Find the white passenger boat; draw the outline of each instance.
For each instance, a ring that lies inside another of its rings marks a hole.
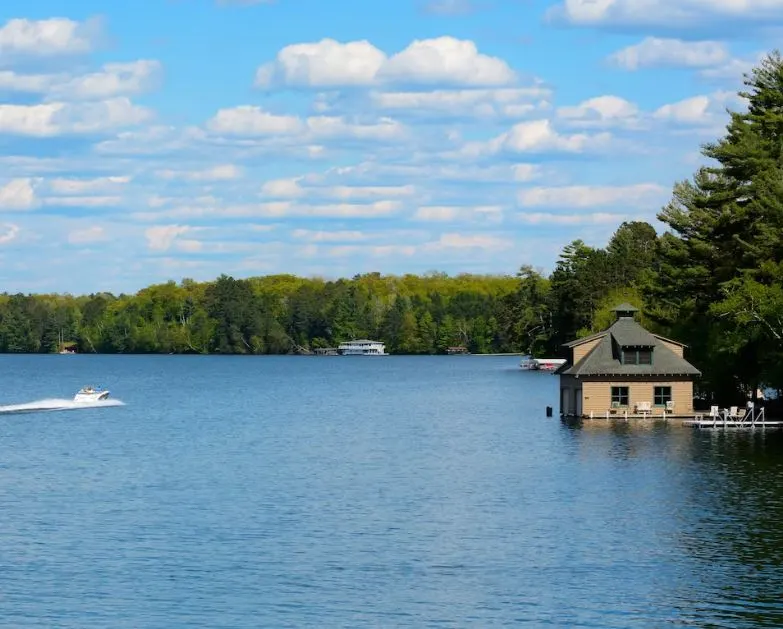
[[[364,339],[359,339],[346,342],[340,344],[337,350],[340,355],[351,356],[383,356],[388,355],[385,350],[385,344],[381,342]]]
[[[534,358],[526,355],[521,361],[519,366],[524,370],[530,370],[553,371],[565,363],[567,359],[547,358]]]
[[[108,399],[110,394],[109,390],[103,389],[101,387],[87,386],[81,389],[75,394],[74,399],[75,402],[95,402]]]

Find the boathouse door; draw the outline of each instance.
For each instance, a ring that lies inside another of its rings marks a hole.
[[[573,390],[574,402],[573,407],[575,411],[575,415],[578,417],[582,415],[582,388],[577,388]]]
[[[569,400],[569,388],[561,388],[560,393],[560,411],[562,415],[566,416],[570,415]]]

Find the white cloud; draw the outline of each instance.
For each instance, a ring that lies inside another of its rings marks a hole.
[[[51,88],[49,96],[54,100],[64,99],[71,100],[101,100],[123,95],[132,95],[145,92],[156,87],[161,77],[162,66],[158,60],[138,60],[133,62],[105,64],[100,71],[76,77],[54,84]]]
[[[492,86],[508,85],[516,81],[516,75],[503,60],[480,53],[472,41],[446,37],[416,41],[400,52],[390,57],[366,40],[343,43],[328,38],[318,42],[290,45],[281,50],[274,61],[261,66],[256,73],[256,85],[264,87],[279,85],[306,87],[340,87],[398,83],[405,84]]]
[[[711,118],[708,114],[712,102],[709,96],[704,95],[700,95],[679,101],[675,103],[665,105],[657,109],[653,114],[655,118],[671,121],[677,123],[693,124],[695,125],[709,123]]]
[[[92,226],[81,229],[74,229],[69,232],[67,238],[68,242],[72,244],[84,244],[98,242],[106,240],[107,236],[104,228],[100,226]]]
[[[261,193],[265,196],[277,198],[295,198],[303,196],[307,192],[300,186],[298,177],[297,178],[285,179],[271,180],[267,182],[262,186]]]
[[[72,134],[86,134],[106,131],[114,128],[138,125],[151,119],[153,114],[149,109],[135,105],[126,98],[122,97],[98,102],[71,104],[59,102],[31,105],[20,105],[0,104],[0,133],[45,137]]]
[[[66,207],[91,207],[110,207],[122,204],[122,198],[118,196],[65,196],[57,197],[53,196],[42,199],[42,202],[49,206]]]
[[[260,217],[271,218],[298,217],[343,218],[380,218],[394,215],[402,209],[402,204],[398,201],[385,199],[367,203],[300,204],[287,201],[275,201],[252,204],[224,205],[219,203],[202,205],[195,203],[160,209],[153,212],[137,212],[131,216],[137,221],[155,221],[163,219],[176,220],[195,218],[219,217],[224,218],[256,218]]]
[[[244,105],[233,108],[221,109],[207,124],[208,129],[214,132],[232,135],[255,136],[267,136],[291,134],[301,131],[303,126],[301,121],[297,116],[283,115],[276,115],[268,112],[257,106]]]
[[[619,205],[644,207],[661,200],[671,191],[657,184],[645,183],[625,186],[588,186],[538,187],[530,188],[520,191],[518,195],[518,202],[521,207],[565,207],[582,208]]]
[[[699,72],[699,76],[705,79],[730,83],[738,85],[742,80],[745,74],[749,74],[754,67],[759,65],[765,54],[758,54],[755,58],[745,59],[735,58],[729,59],[724,63],[711,67],[702,68]]]
[[[8,70],[4,71],[0,71],[0,91],[4,91],[28,93],[46,93],[58,79],[57,75],[31,74],[19,74],[13,71]]]
[[[80,54],[88,52],[93,49],[97,37],[100,33],[100,23],[95,20],[80,23],[66,18],[53,18],[36,21],[20,18],[10,20],[0,28],[0,56],[50,56],[68,54]]]
[[[454,249],[458,250],[471,249],[480,249],[492,251],[499,251],[508,249],[512,247],[513,243],[510,239],[486,234],[480,234],[466,235],[458,233],[446,233],[441,235],[437,241],[425,245],[425,249],[438,250]]]
[[[335,138],[351,138],[365,140],[392,140],[402,138],[407,133],[404,125],[390,118],[383,118],[373,123],[352,123],[341,117],[321,116],[307,118],[307,129],[316,139]]]
[[[282,136],[298,136],[303,144],[321,141],[327,139],[390,140],[402,138],[406,135],[406,127],[397,121],[385,117],[369,123],[359,121],[355,122],[339,116],[313,116],[303,120],[296,116],[272,114],[258,107],[245,105],[229,109],[221,109],[207,124],[207,128],[214,133],[247,137]],[[307,148],[310,153],[317,145],[310,144]]]
[[[169,250],[176,239],[180,236],[192,231],[193,227],[182,225],[159,225],[146,229],[145,235],[149,249],[155,251],[165,251]]]
[[[79,179],[57,178],[50,181],[48,185],[51,192],[62,195],[81,195],[89,193],[101,192],[118,188],[130,182],[131,176],[110,176],[90,179]]]
[[[190,181],[227,181],[239,179],[243,176],[243,169],[238,166],[231,164],[222,164],[207,169],[187,171],[183,170],[174,170],[166,169],[157,171],[156,175],[161,178],[171,180],[180,179]]]
[[[530,225],[555,225],[562,226],[589,225],[593,224],[604,225],[610,224],[617,225],[628,218],[627,215],[603,212],[572,214],[562,214],[539,212],[526,213],[517,213],[517,217],[520,221]]]
[[[482,219],[489,222],[499,222],[503,217],[503,207],[498,205],[483,205],[481,206],[423,206],[419,207],[413,216],[413,220],[424,222],[453,222],[459,220],[469,220]]]
[[[392,92],[374,92],[370,94],[371,103],[376,107],[385,110],[402,111],[417,114],[435,114],[439,116],[463,116],[467,115],[486,118],[499,117],[517,118],[526,116],[535,111],[549,107],[548,99],[551,95],[551,91],[541,86],[516,88],[443,90]]]
[[[291,232],[291,236],[298,240],[304,240],[310,242],[317,242],[321,243],[328,242],[357,242],[369,240],[369,237],[366,233],[356,230],[325,231],[302,229],[296,229]]]
[[[344,44],[331,39],[324,39],[319,42],[289,45],[278,52],[275,61],[261,66],[256,72],[256,85],[261,86],[268,86],[276,84],[315,87],[365,85],[373,83],[376,75],[386,60],[386,55],[366,40],[349,42]]]
[[[692,32],[696,29],[703,31],[716,27],[727,28],[741,28],[750,25],[768,26],[782,23],[781,0],[569,0],[564,0],[549,10],[547,15],[551,19],[581,26],[629,27],[635,29],[641,27],[659,27],[664,31],[685,30]],[[742,34],[748,34],[745,27]]]
[[[20,226],[13,224],[6,223],[1,225],[0,226],[0,245],[8,244],[10,242],[16,239],[20,231]]]
[[[516,124],[508,131],[488,141],[469,142],[454,153],[446,153],[446,157],[466,158],[471,159],[501,153],[527,153],[531,154],[556,152],[569,153],[581,153],[600,150],[608,146],[612,139],[610,133],[588,134],[561,134],[554,129],[549,120],[542,119]]]
[[[622,49],[610,55],[609,59],[618,66],[627,70],[635,70],[648,67],[679,67],[704,68],[726,63],[729,59],[729,53],[725,44],[717,41],[685,41],[677,39],[668,39],[653,37],[648,37],[640,42]]]
[[[636,105],[622,98],[611,95],[605,95],[586,100],[576,106],[558,107],[557,114],[560,118],[577,123],[581,126],[603,127],[618,126],[633,126],[639,123],[639,110]]]
[[[345,200],[354,199],[364,199],[370,197],[378,197],[391,198],[412,196],[416,191],[415,187],[411,185],[403,186],[338,186],[319,188],[314,188],[313,191],[317,193],[321,193],[327,196]]]
[[[13,179],[0,186],[0,210],[7,211],[21,211],[35,208],[39,202],[36,196],[34,179],[28,178],[21,178],[19,179]]]

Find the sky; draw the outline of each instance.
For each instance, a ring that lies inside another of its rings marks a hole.
[[[102,0],[3,0],[0,10],[0,292],[134,292],[149,284],[185,278],[208,281],[223,273],[239,277],[283,273],[334,278],[364,273],[514,273],[526,263],[548,273],[565,244],[577,238],[602,247],[623,220],[648,220],[662,231],[654,216],[670,198],[673,183],[691,176],[702,162],[699,146],[720,136],[731,110],[741,109],[742,76],[781,39],[783,0],[277,0],[143,0],[109,3]]]

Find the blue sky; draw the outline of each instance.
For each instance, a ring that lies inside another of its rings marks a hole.
[[[400,0],[393,2],[298,0],[144,0],[140,2],[4,0],[0,18],[0,291],[133,292],[150,283],[189,277],[204,281],[225,272],[240,277],[281,272],[332,278],[370,271],[514,273],[522,263],[550,271],[563,245],[577,237],[602,247],[622,220],[653,220],[677,180],[689,177],[700,162],[699,145],[720,135],[729,109],[743,107],[736,95],[744,72],[773,47],[783,25],[783,0]]]

